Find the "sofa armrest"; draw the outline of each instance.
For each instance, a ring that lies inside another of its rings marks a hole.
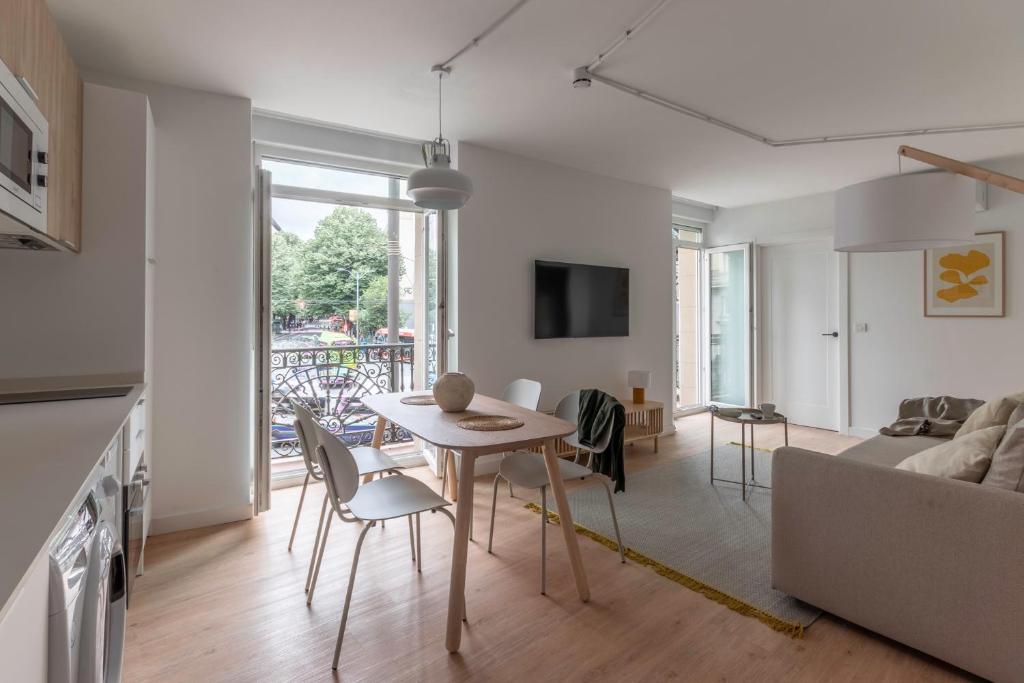
[[[781,448],[774,452],[772,480],[772,582],[776,588],[827,611],[985,677],[997,680],[1014,680],[1024,668],[1024,494],[875,465],[796,448]]]

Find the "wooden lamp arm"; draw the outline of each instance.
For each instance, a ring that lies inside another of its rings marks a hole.
[[[993,171],[974,165],[912,147],[904,145],[898,149],[898,154],[951,172],[967,176],[1004,189],[1024,194],[1024,180],[1016,177]]]

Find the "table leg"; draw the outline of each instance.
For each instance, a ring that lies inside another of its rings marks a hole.
[[[383,443],[384,433],[387,423],[387,419],[378,415],[371,443],[372,448],[380,449]],[[372,480],[372,474],[368,474],[363,476],[363,484],[367,483]]]
[[[554,440],[546,440],[543,447],[544,458],[552,492],[555,499],[558,513],[560,517],[560,523],[567,548],[579,598],[583,602],[589,601],[590,596],[586,574],[584,569],[577,539],[556,454],[556,444]]]
[[[746,453],[746,425],[741,422],[741,497],[745,502],[746,496],[746,461],[745,457]]]
[[[456,457],[453,451],[447,450],[445,456],[447,472],[447,477],[450,499],[454,502],[458,502],[459,498],[459,486],[458,488],[459,477],[456,471]]]
[[[710,421],[710,475],[711,485],[714,486],[714,413],[709,410]]]
[[[459,469],[458,486],[458,499],[456,505],[455,534],[453,546],[447,621],[446,647],[450,653],[458,652],[461,642],[468,549],[471,517],[473,508],[473,482],[475,457],[463,452]],[[454,461],[454,454],[451,454],[450,461]]]
[[[784,445],[788,447],[788,418],[783,422],[784,426]]]
[[[751,461],[751,481],[752,483],[756,481],[755,465],[756,455],[756,451],[754,443],[754,425],[750,424],[750,439]]]

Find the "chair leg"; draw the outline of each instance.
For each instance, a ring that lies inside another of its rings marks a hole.
[[[417,560],[417,552],[415,544],[415,536],[413,526],[412,516],[410,515],[408,518],[409,533],[410,541],[410,545],[412,557],[412,561],[415,563]]]
[[[542,507],[541,520],[542,527],[541,540],[541,594],[546,596],[546,530],[548,519],[548,515],[546,501],[546,486],[542,486],[540,490],[541,494]]]
[[[448,469],[448,462],[449,452],[446,448],[441,450],[442,456],[441,465],[442,473],[441,492],[441,496],[445,498],[445,493],[447,489]]]
[[[307,605],[311,605],[323,557],[325,553],[328,536],[329,531],[334,514],[333,508],[327,518],[322,537],[320,550],[318,554],[312,578],[307,596]]]
[[[321,536],[323,531],[324,521],[328,503],[328,493],[324,494],[316,535],[315,538],[313,551],[311,555],[304,589],[308,594],[312,578],[313,572],[319,550]]]
[[[303,504],[310,478],[310,472],[307,470],[302,487],[300,497],[296,511],[292,529],[287,549],[290,553],[292,549]]]
[[[618,547],[621,562],[625,563],[623,543],[622,544],[618,522],[614,505],[612,492],[608,483],[603,477],[599,475],[599,479],[604,486],[606,490],[607,495]]]
[[[420,513],[416,513],[415,518],[416,516],[416,541],[417,571],[422,572],[422,557],[421,540],[422,538],[420,522]]]
[[[341,649],[348,616],[361,547],[367,532],[370,527],[374,526],[374,522],[370,522],[361,532],[355,549],[351,571],[350,572],[347,591],[332,665],[332,670],[337,670],[340,657],[340,653]]]
[[[508,481],[508,484],[509,496],[514,498],[514,494],[513,485],[511,481]]]
[[[496,474],[493,484],[492,503],[487,552],[492,553],[492,548],[494,525],[495,518],[496,500],[499,481],[502,478],[500,474]],[[511,487],[511,482],[508,482],[510,489]]]
[[[385,529],[385,524],[386,524],[385,520],[381,520],[380,526],[382,531]],[[384,478],[384,474],[385,473],[382,472],[378,473],[378,479],[382,479]]]

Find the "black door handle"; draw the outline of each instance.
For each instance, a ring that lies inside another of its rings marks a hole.
[[[836,330],[835,332],[827,333],[822,333],[821,336],[829,336],[834,338],[838,338],[839,334]]]

